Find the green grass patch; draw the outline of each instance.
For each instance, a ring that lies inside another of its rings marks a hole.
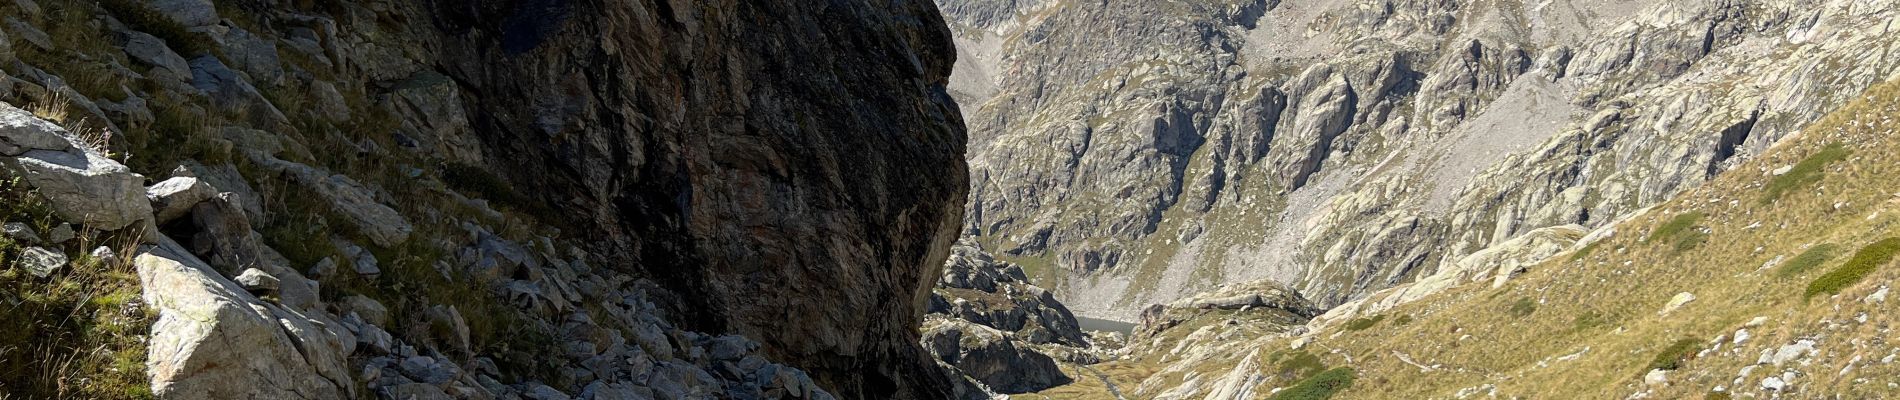
[[[1688,338],[1682,338],[1666,347],[1654,357],[1646,370],[1676,370],[1680,368],[1693,358],[1700,349],[1700,341]]]
[[[1794,277],[1806,272],[1837,256],[1840,249],[1839,245],[1830,243],[1814,246],[1810,248],[1789,261],[1777,271],[1776,276],[1783,278]]]
[[[1393,325],[1398,326],[1406,326],[1414,322],[1414,318],[1408,314],[1406,315],[1402,315],[1394,319]]]
[[[1507,310],[1510,315],[1518,317],[1528,317],[1536,311],[1537,306],[1535,301],[1528,297],[1522,297],[1512,303]]]
[[[1345,330],[1350,331],[1359,331],[1371,328],[1384,319],[1385,315],[1381,315],[1368,318],[1357,318],[1350,321],[1344,326]]]
[[[1774,202],[1794,190],[1806,187],[1821,181],[1825,174],[1824,168],[1831,163],[1845,160],[1851,154],[1851,150],[1846,149],[1843,145],[1836,143],[1828,146],[1796,164],[1786,173],[1772,178],[1765,187],[1765,191],[1760,203],[1766,204]]]
[[[1572,319],[1572,329],[1578,331],[1588,330],[1603,327],[1609,325],[1611,321],[1609,317],[1597,311],[1592,310],[1581,313]]]
[[[1276,374],[1280,379],[1288,381],[1297,381],[1323,372],[1326,368],[1322,360],[1317,356],[1305,351],[1275,353],[1274,361]]]
[[[46,278],[36,277],[17,265],[23,246],[0,237],[0,398],[148,399],[153,397],[144,373],[146,346],[143,339],[155,317],[146,308],[136,306],[140,293],[139,280],[128,263],[104,264],[83,255]],[[55,220],[45,202],[26,185],[0,171],[0,222],[26,222],[43,234]],[[93,245],[105,244],[121,250],[133,247],[126,238],[109,236],[98,243],[87,243],[89,239],[78,239],[68,245],[50,247],[69,255]]]
[[[1569,260],[1573,262],[1582,260],[1588,257],[1594,253],[1607,239],[1603,240],[1598,240],[1587,245],[1572,254]]]
[[[1858,251],[1844,264],[1814,280],[1806,289],[1805,296],[1810,297],[1822,294],[1836,294],[1848,287],[1861,281],[1881,266],[1889,262],[1900,249],[1900,237],[1889,237],[1864,247]]]
[[[1322,400],[1329,399],[1340,392],[1348,388],[1354,382],[1356,371],[1349,367],[1339,367],[1322,372],[1299,382],[1294,385],[1271,396],[1271,400]]]
[[[1710,234],[1697,229],[1683,234],[1678,234],[1672,242],[1672,249],[1678,253],[1684,252],[1700,246],[1708,241]]]
[[[1700,211],[1694,211],[1677,215],[1668,221],[1656,227],[1644,242],[1648,244],[1653,244],[1675,239],[1678,235],[1692,231],[1707,215]]]

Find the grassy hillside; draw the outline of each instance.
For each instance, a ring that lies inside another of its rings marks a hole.
[[[1556,256],[1500,287],[1471,283],[1380,314],[1329,327],[1300,339],[1289,335],[1237,335],[1236,340],[1257,351],[1224,349],[1219,357],[1183,357],[1192,352],[1163,344],[1137,348],[1135,356],[1096,369],[1134,372],[1110,376],[1125,393],[1141,386],[1146,397],[1165,397],[1173,382],[1199,381],[1203,387],[1241,367],[1263,377],[1249,398],[1312,393],[1304,375],[1274,373],[1290,352],[1317,355],[1317,365],[1356,372],[1345,389],[1331,398],[1624,398],[1643,392],[1650,398],[1796,397],[1878,398],[1900,392],[1900,347],[1890,335],[1900,316],[1885,295],[1900,271],[1891,261],[1900,242],[1900,124],[1900,83],[1889,82],[1719,178],[1614,227],[1614,235],[1569,254]],[[1106,393],[1074,393],[1070,387],[1049,392],[1055,398],[1105,398]],[[1671,311],[1665,305],[1694,297]]]

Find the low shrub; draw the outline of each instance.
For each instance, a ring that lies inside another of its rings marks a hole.
[[[1340,367],[1322,372],[1299,382],[1288,388],[1274,394],[1270,399],[1275,400],[1323,400],[1328,399],[1351,386],[1355,378],[1356,371],[1349,367]]]
[[[1659,352],[1645,370],[1677,370],[1691,360],[1699,350],[1700,341],[1688,338],[1678,340]]]
[[[1830,243],[1811,247],[1789,261],[1777,271],[1777,276],[1784,278],[1796,276],[1806,272],[1833,258],[1838,255],[1839,245]]]
[[[1368,318],[1357,318],[1350,321],[1344,326],[1345,330],[1350,331],[1359,331],[1371,328],[1386,317],[1381,315]]]
[[[1276,354],[1277,362],[1277,376],[1285,380],[1300,380],[1321,373],[1326,369],[1321,359],[1317,356],[1305,351],[1300,351],[1291,353],[1280,353]]]
[[[1765,187],[1765,192],[1760,202],[1764,204],[1774,202],[1794,190],[1817,183],[1823,178],[1825,173],[1824,169],[1827,165],[1844,160],[1851,155],[1851,151],[1837,143],[1828,146],[1793,166],[1788,172],[1772,178]]]
[[[1680,214],[1655,228],[1645,241],[1645,243],[1653,244],[1673,239],[1680,234],[1692,231],[1707,215],[1699,210]]]
[[[1805,296],[1810,297],[1822,294],[1837,294],[1847,287],[1860,282],[1879,267],[1889,262],[1900,249],[1900,237],[1890,237],[1868,245],[1859,250],[1843,265],[1815,279],[1806,289]]]
[[[1518,317],[1526,317],[1532,314],[1536,311],[1536,302],[1529,297],[1524,297],[1517,300],[1511,304],[1508,310],[1509,314]]]

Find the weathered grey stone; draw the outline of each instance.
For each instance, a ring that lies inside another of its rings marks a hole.
[[[196,205],[217,195],[217,191],[209,185],[193,177],[175,177],[155,184],[146,190],[146,197],[151,202],[158,223],[166,223],[186,215]]]
[[[81,223],[93,228],[105,230],[118,230],[142,223],[149,223],[151,215],[150,205],[143,197],[143,177],[130,172],[127,168],[101,155],[83,149],[69,148],[65,151],[29,150],[10,160],[25,174],[25,180],[43,196],[62,219]],[[0,110],[1,115],[8,110]]]
[[[64,254],[57,251],[41,247],[30,247],[20,253],[19,266],[25,269],[35,277],[44,278],[67,266],[69,260]]]
[[[455,400],[455,397],[451,396],[436,385],[424,383],[408,383],[390,387],[385,390],[389,398],[400,400]]]
[[[202,55],[188,61],[192,71],[191,86],[209,95],[217,110],[227,115],[243,116],[248,121],[259,126],[281,126],[289,120],[250,82],[234,71],[230,69],[217,57],[210,55]]]
[[[389,311],[383,304],[366,296],[358,295],[351,295],[342,300],[342,305],[345,309],[358,314],[367,322],[377,325],[385,325],[389,323]]]
[[[274,292],[278,290],[280,282],[279,279],[261,270],[254,268],[247,268],[233,279],[239,286],[253,293],[261,294]]]
[[[54,50],[52,39],[46,32],[31,24],[12,16],[5,17],[5,23],[11,32],[25,40],[30,44],[43,50]]]
[[[355,339],[346,332],[318,328],[308,317],[263,303],[220,275],[167,238],[160,238],[160,244],[142,250],[135,258],[145,302],[159,314],[148,343],[147,373],[154,393],[160,398],[194,399],[205,398],[340,398],[352,396],[355,385],[344,371],[346,357],[353,350]]]
[[[51,229],[48,233],[47,240],[51,243],[65,243],[76,238],[77,234],[71,224],[62,222]]]
[[[468,324],[456,307],[452,305],[437,305],[430,308],[427,315],[431,326],[443,331],[436,333],[448,336],[437,338],[445,341],[455,350],[466,353],[472,351]]]
[[[337,262],[331,257],[325,257],[309,268],[305,274],[315,279],[322,279],[328,277],[333,277],[337,270]]]
[[[373,253],[353,243],[338,239],[333,241],[345,259],[357,274],[368,277],[380,275],[381,271],[378,265],[378,261]]]
[[[4,234],[6,238],[16,243],[30,245],[39,244],[43,239],[30,226],[24,223],[14,222],[4,223]]]
[[[91,251],[88,255],[94,261],[103,265],[113,266],[117,266],[121,260],[116,251],[109,247],[105,246],[99,246]]]
[[[207,257],[206,261],[228,276],[236,276],[248,268],[257,268],[280,280],[277,296],[282,305],[295,310],[314,312],[322,309],[318,284],[291,267],[289,260],[266,244],[263,236],[255,231],[245,214],[230,193],[224,193],[197,204],[191,213],[192,221],[199,229],[192,239],[193,250]]]
[[[351,111],[344,97],[332,83],[324,81],[315,81],[310,84],[310,93],[314,101],[313,105],[320,114],[330,121],[339,122],[350,120]]]
[[[181,82],[188,80],[192,77],[192,71],[190,65],[186,59],[175,52],[161,39],[146,33],[134,31],[121,32],[125,41],[122,45],[124,51],[131,59],[160,69],[171,78]]]
[[[72,148],[72,144],[66,137],[65,130],[54,123],[36,117],[26,111],[5,103],[0,103],[0,156],[12,157],[20,155],[29,150],[41,150],[62,151]]]
[[[221,42],[224,57],[236,67],[260,83],[270,86],[281,80],[283,76],[283,66],[278,56],[278,49],[272,41],[239,27],[232,27],[224,32]]]
[[[220,19],[212,0],[144,0],[145,4],[174,21],[186,27],[197,27],[210,25],[218,23]]]
[[[384,247],[394,247],[406,241],[414,228],[407,219],[395,210],[377,201],[373,192],[350,177],[325,171],[305,165],[281,160],[266,155],[255,159],[267,167],[290,175],[299,183],[313,190],[332,205],[333,210],[346,217],[347,222],[352,223],[375,244]]]

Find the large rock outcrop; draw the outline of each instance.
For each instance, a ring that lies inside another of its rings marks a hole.
[[[114,134],[84,153],[42,121],[0,119],[0,158],[59,206],[65,220],[93,228],[151,227],[155,200],[166,222],[156,229],[210,267],[200,285],[339,324],[358,338],[346,387],[391,397],[652,397],[943,398],[953,394],[953,381],[920,346],[919,320],[959,225],[968,185],[962,115],[946,89],[956,51],[935,6],[925,1],[758,2],[733,0],[648,2],[496,0],[449,2],[184,0],[151,2],[5,3],[7,36],[33,32],[32,47],[0,52],[0,101],[66,107],[71,116],[54,122]],[[148,193],[141,175],[199,179],[214,191],[204,205],[166,185]],[[173,359],[217,356],[202,345]],[[220,380],[244,385],[264,379]]]
[[[651,278],[679,294],[671,308],[685,328],[741,334],[759,339],[764,353],[804,368],[826,387],[848,398],[944,398],[949,385],[917,344],[921,308],[959,226],[967,186],[961,113],[945,90],[955,51],[934,4],[924,1],[765,2],[724,0],[648,3],[499,1],[438,4],[426,14],[439,28],[440,72],[461,88],[473,129],[486,149],[493,170],[564,211],[574,226],[599,239],[597,252],[617,261],[614,267]],[[386,72],[408,76],[420,66],[409,65]]]

